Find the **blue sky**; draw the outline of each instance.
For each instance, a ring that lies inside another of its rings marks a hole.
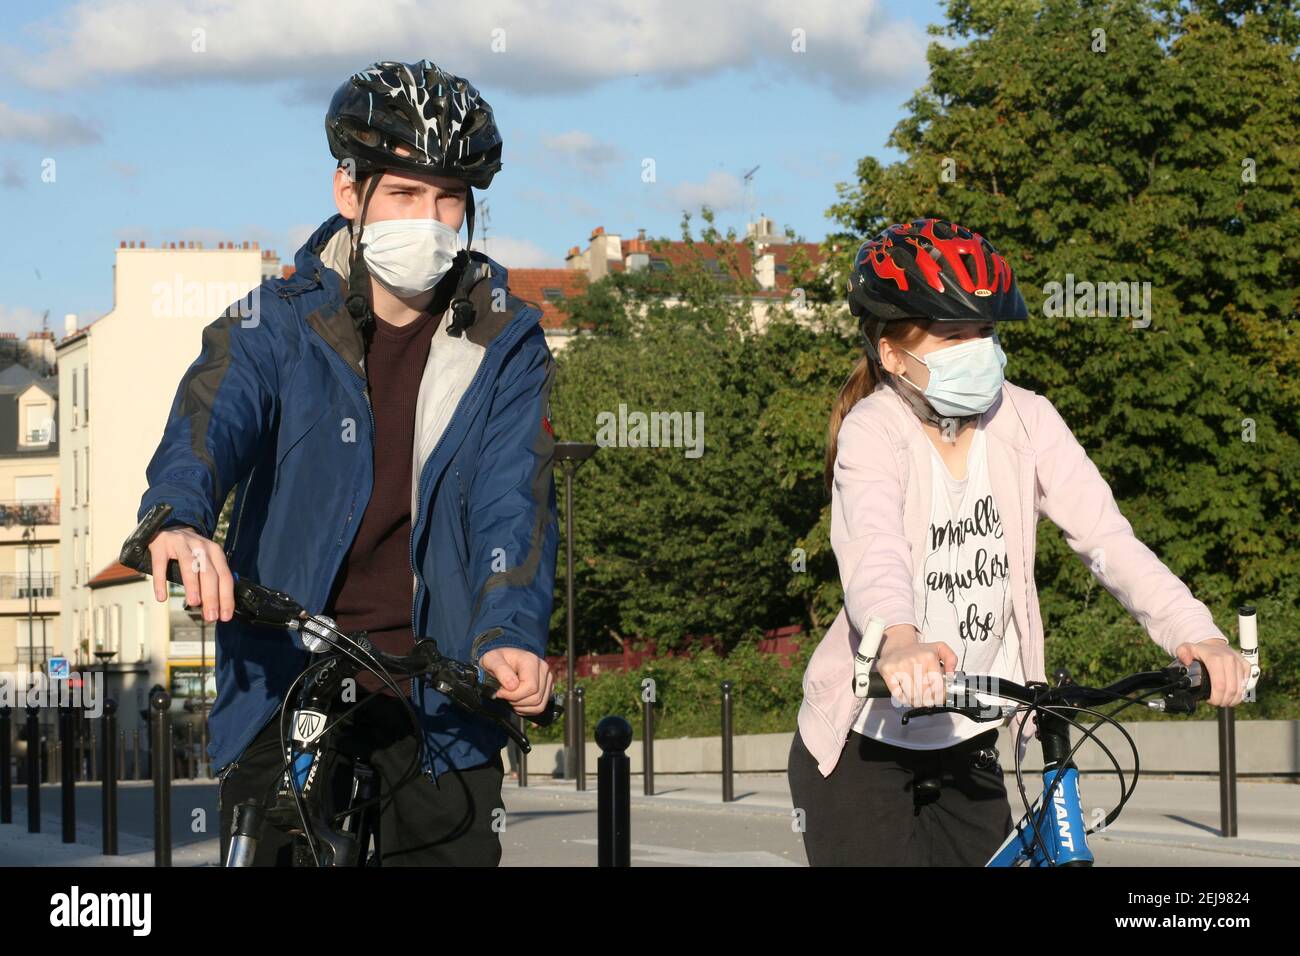
[[[119,241],[256,240],[288,261],[309,232],[334,212],[329,187],[333,168],[321,125],[331,92],[349,73],[379,59],[429,59],[472,80],[493,107],[505,138],[503,170],[480,201],[490,207],[489,253],[509,267],[560,266],[569,246],[583,246],[596,225],[621,234],[677,235],[682,210],[714,205],[720,225],[742,231],[747,217],[740,176],[755,165],[754,208],[815,242],[825,234],[836,183],[852,180],[858,157],[898,158],[884,144],[910,94],[925,81],[926,26],[943,18],[938,0],[808,0],[796,12],[777,0],[548,2],[454,5],[416,0],[276,0],[90,0],[6,7],[7,27],[0,42],[0,272],[0,330],[26,333],[48,308],[50,328],[61,335],[63,314],[75,311],[85,322],[112,309],[112,250]],[[642,182],[643,159],[655,160],[656,182]],[[41,179],[53,159],[54,182]]]

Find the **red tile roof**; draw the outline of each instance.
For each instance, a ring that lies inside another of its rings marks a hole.
[[[516,268],[509,270],[508,283],[512,294],[541,308],[543,315],[541,325],[546,329],[553,329],[563,326],[566,316],[553,302],[547,300],[545,290],[559,288],[564,298],[581,295],[587,287],[588,277],[584,271],[571,269]]]
[[[144,579],[145,575],[116,561],[107,566],[87,582],[87,587],[94,588],[130,582]]]

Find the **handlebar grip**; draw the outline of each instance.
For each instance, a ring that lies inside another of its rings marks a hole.
[[[553,694],[549,700],[545,710],[535,715],[520,715],[532,723],[540,727],[547,727],[554,723],[563,713],[564,709],[562,700],[558,694]],[[499,680],[489,673],[480,668],[481,678],[481,686],[484,696],[491,697],[502,687]]]
[[[883,677],[879,672],[873,671],[869,676],[867,698],[890,698],[892,695]]]
[[[252,623],[273,626],[285,626],[301,617],[305,613],[302,607],[288,595],[251,581],[241,580],[233,571],[236,615]],[[174,510],[170,504],[160,503],[151,507],[139,524],[123,544],[119,557],[123,565],[148,575],[154,572],[149,546]],[[184,583],[178,560],[172,559],[167,562],[166,579],[182,587]]]

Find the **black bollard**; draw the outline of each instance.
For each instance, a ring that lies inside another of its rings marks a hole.
[[[138,727],[132,730],[133,741],[132,745],[133,749],[133,762],[132,777],[136,782],[142,779],[141,772],[142,756],[141,749],[140,732]]]
[[[62,764],[62,741],[56,737],[51,746],[47,748],[48,759],[47,782],[54,783],[61,783],[60,771]]]
[[[0,707],[0,824],[12,824],[12,770],[11,766],[12,752],[12,708],[7,705]]]
[[[150,756],[154,796],[154,813],[155,867],[171,867],[171,780],[172,760],[169,752],[171,748],[171,732],[169,715],[170,697],[165,690],[159,689],[151,694],[150,701],[153,750]]]
[[[654,795],[654,768],[653,753],[654,731],[654,718],[653,711],[654,701],[649,699],[643,699],[643,749],[644,791],[645,795]]]
[[[626,867],[630,865],[630,760],[626,753],[633,737],[632,727],[626,719],[618,716],[607,716],[600,721],[595,730],[595,739],[602,753],[598,759],[597,787],[598,791],[598,867]]]
[[[585,689],[579,685],[575,690],[575,724],[573,736],[575,745],[574,762],[576,786],[577,791],[586,791],[585,766]]]
[[[104,751],[102,763],[104,774],[102,786],[102,812],[103,854],[107,856],[117,856],[117,800],[118,754],[117,705],[116,701],[110,698],[104,702],[104,724],[102,736]]]
[[[1235,756],[1235,708],[1221,707],[1218,712],[1219,773],[1221,821],[1221,836],[1226,838],[1237,837],[1236,765]]]
[[[26,727],[27,745],[26,779],[27,797],[28,833],[40,833],[40,823],[41,740],[37,706],[29,704],[26,709],[27,715]]]
[[[734,796],[732,736],[733,732],[732,719],[732,681],[725,680],[721,684],[722,698],[722,802],[733,802]]]
[[[98,738],[95,729],[92,727],[89,733],[89,775],[88,780],[93,781],[100,779],[99,766],[99,757]]]
[[[75,796],[77,748],[75,738],[75,711],[69,706],[59,706],[58,713],[62,763],[61,770],[61,795],[62,843],[76,843],[76,800]]]
[[[124,780],[127,778],[126,771],[126,755],[127,751],[125,733],[125,729],[119,729],[118,733],[117,748],[117,780]]]

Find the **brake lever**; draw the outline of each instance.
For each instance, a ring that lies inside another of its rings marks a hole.
[[[435,689],[444,694],[464,710],[487,718],[504,731],[526,755],[531,752],[531,744],[526,736],[512,721],[507,719],[497,708],[490,705],[491,698],[485,698],[478,668],[468,664],[443,658],[435,670],[431,683]]]

